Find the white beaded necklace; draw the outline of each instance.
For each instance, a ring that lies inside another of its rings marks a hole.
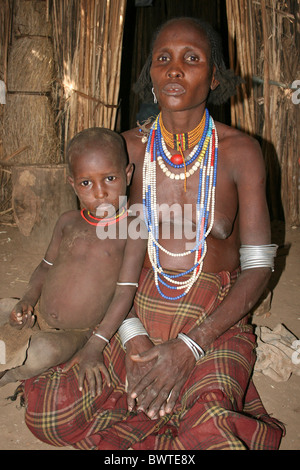
[[[207,136],[202,149],[200,153],[199,157],[190,170],[177,174],[170,171],[164,162],[163,158],[160,156],[157,157],[157,161],[161,169],[169,178],[177,180],[184,180],[194,174],[200,167],[206,152],[211,137]],[[161,140],[162,146],[166,156],[171,160],[172,155],[168,150],[165,143],[163,136]],[[194,156],[198,149],[199,143],[197,145],[189,155],[188,157],[189,161]]]
[[[210,116],[210,123],[212,131],[210,138],[204,153],[203,157],[198,159],[199,164],[196,169],[200,169],[196,217],[196,242],[194,248],[181,253],[173,253],[162,246],[159,242],[159,224],[157,207],[156,168],[156,163],[158,163],[164,172],[167,173],[161,163],[167,168],[165,164],[161,162],[162,158],[158,153],[158,149],[155,140],[158,123],[157,118],[153,125],[152,125],[145,154],[143,170],[143,203],[145,220],[147,224],[149,233],[148,244],[148,254],[153,268],[155,283],[158,290],[163,297],[169,300],[175,300],[180,298],[187,294],[199,276],[202,270],[203,262],[207,250],[206,243],[206,238],[210,232],[214,221],[215,192],[218,148],[218,138],[216,128],[213,120]],[[188,270],[182,273],[171,275],[164,272],[159,260],[159,250],[172,257],[182,257],[194,253],[194,265]],[[172,290],[184,289],[184,292],[177,296],[173,297],[168,296],[163,293],[160,288],[160,283]],[[187,274],[191,274],[188,278],[182,281],[177,279]],[[192,172],[193,166],[188,176],[192,176],[196,170]],[[210,224],[207,228],[209,217],[210,215]]]

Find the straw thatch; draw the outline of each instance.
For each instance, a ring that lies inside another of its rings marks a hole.
[[[10,165],[25,163],[59,163],[64,161],[63,152],[67,141],[77,132],[86,127],[101,126],[116,128],[119,108],[119,82],[126,0],[0,0],[0,80],[4,80],[8,91],[6,105],[0,104],[0,181],[2,185],[1,198],[7,193],[5,204],[0,201],[0,214],[10,208],[9,191]],[[232,124],[260,139],[266,163],[268,178],[268,196],[272,218],[285,218],[289,224],[300,225],[299,203],[299,167],[298,158],[299,134],[295,128],[299,120],[300,105],[293,102],[294,91],[290,85],[299,78],[299,0],[226,0],[229,37],[230,67],[246,81],[232,100],[231,114]],[[215,8],[208,2],[197,0],[189,2],[174,2],[170,0],[160,0],[151,9],[141,9],[133,41],[135,46],[132,54],[135,59],[123,67],[132,67],[132,75],[136,74],[140,68],[136,61],[145,56],[143,37],[153,32],[145,29],[148,22],[152,27],[165,19],[164,15],[186,14],[185,7],[190,12],[189,5],[194,4],[190,14],[201,16],[207,10],[208,19],[217,25],[223,2],[215,1]],[[128,107],[135,117],[137,103],[129,102]],[[200,15],[194,12],[198,7]]]
[[[28,35],[28,36],[43,37],[52,36],[52,27],[51,22],[48,21],[46,8],[47,8],[46,0],[14,0],[13,2],[9,0],[9,3],[13,4],[13,12],[14,16],[13,27],[13,33],[15,38]]]
[[[9,92],[28,91],[34,91],[42,93],[50,92],[54,74],[53,47],[51,39],[47,37],[37,37],[19,36],[13,43],[10,50],[8,65],[7,83],[9,83]],[[17,70],[21,73],[16,73]]]
[[[115,129],[118,106],[120,71],[123,31],[126,4],[126,0],[101,0],[92,0],[88,1],[80,0],[53,0],[49,11],[53,24],[53,32],[57,71],[56,91],[57,101],[56,105],[58,110],[57,121],[62,146],[62,150],[69,139],[82,129],[95,126],[100,126]]]
[[[55,130],[53,106],[51,100],[51,91],[54,74],[53,46],[49,34],[51,27],[46,21],[46,2],[16,0],[14,3],[11,40],[8,52],[6,82],[8,92],[3,119],[3,129],[2,133],[3,147],[3,161],[10,159],[10,163],[16,164],[25,163],[49,163],[56,162],[58,158],[58,141]],[[20,148],[25,149],[19,153]],[[9,158],[14,155],[13,160]]]
[[[227,0],[227,8],[229,39],[229,52],[231,60],[231,67],[245,79],[245,83],[232,100],[232,123],[260,139],[267,167],[269,203],[272,219],[284,218],[289,225],[300,225],[300,198],[299,179],[300,175],[298,158],[299,136],[298,129],[300,106],[294,99],[292,84],[300,76],[299,57],[299,0],[276,1],[272,0]]]
[[[21,164],[56,164],[64,161],[64,145],[77,132],[87,127],[100,126],[115,129],[119,102],[119,88],[123,30],[126,5],[126,0],[54,0],[50,1],[46,0],[0,0],[1,41],[0,58],[0,79],[5,81],[7,90],[6,105],[0,105],[2,121],[1,129],[0,180],[2,184],[0,207],[0,216],[11,210],[11,166]]]
[[[0,79],[6,83],[7,79],[8,44],[9,44],[11,37],[12,7],[10,0],[3,0],[0,4]],[[2,223],[6,221],[11,224],[11,215],[12,211],[11,198],[12,191],[11,180],[11,172],[7,167],[0,166],[0,215]],[[0,161],[3,157],[3,146],[2,137],[4,109],[4,105],[0,104]]]
[[[12,165],[23,164],[56,163],[59,157],[59,146],[55,128],[54,113],[51,96],[54,73],[53,45],[49,35],[52,29],[51,24],[46,22],[46,2],[17,0],[11,2],[1,1],[0,9],[1,30],[3,34],[0,41],[4,46],[4,51],[1,57],[1,79],[5,81],[7,91],[6,104],[1,106],[1,136],[2,148],[0,160],[1,166],[0,176],[2,186],[0,208],[0,215],[7,215],[11,208],[11,184],[9,177]]]
[[[7,102],[3,122],[3,141],[4,153],[2,161],[10,164],[53,163],[57,162],[58,158],[58,140],[55,131],[53,109],[48,97],[43,95],[29,95],[20,93],[12,94],[8,93]]]

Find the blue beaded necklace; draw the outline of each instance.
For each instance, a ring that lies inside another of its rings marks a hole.
[[[208,111],[206,108],[205,113],[205,124],[203,133],[200,142],[196,145],[196,150],[191,158],[185,158],[185,163],[177,164],[173,163],[170,158],[166,156],[165,150],[163,147],[163,140],[160,123],[161,115],[159,114],[157,118],[156,144],[159,150],[159,154],[163,157],[164,161],[174,168],[184,168],[192,163],[198,158],[202,148],[208,132],[210,121],[210,116]]]
[[[217,168],[218,144],[217,134],[214,122],[206,109],[206,117],[208,121],[202,137],[197,150],[197,155],[193,161],[198,157],[199,166],[199,180],[197,200],[196,233],[196,240],[195,245],[192,249],[182,253],[172,253],[165,249],[159,242],[159,225],[156,196],[156,175],[157,163],[164,153],[161,143],[162,139],[160,130],[159,117],[155,120],[151,128],[146,149],[143,170],[143,204],[145,220],[147,224],[149,236],[148,241],[148,254],[153,268],[156,287],[162,297],[168,300],[177,300],[186,295],[202,271],[203,262],[206,252],[206,238],[210,232],[214,218],[215,192]],[[170,256],[177,257],[187,256],[194,253],[194,265],[186,271],[171,275],[162,269],[159,254],[160,250]],[[160,288],[160,284],[172,290],[185,290],[180,294],[172,297],[164,294]],[[209,144],[203,156],[199,158],[205,139],[209,139]],[[180,282],[179,278],[190,275],[187,279]],[[183,165],[175,165],[175,168],[179,168]],[[208,228],[209,215],[211,220]],[[167,163],[171,164],[168,158]]]

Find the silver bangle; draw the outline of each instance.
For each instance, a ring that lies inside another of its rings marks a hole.
[[[241,271],[247,269],[265,267],[271,268],[272,271],[274,271],[274,259],[279,245],[273,244],[268,245],[241,245],[239,252],[240,252],[240,259]]]
[[[96,332],[93,332],[93,335],[98,337],[103,340],[107,343],[109,343],[109,340],[100,334]]]
[[[44,258],[42,260],[47,264],[51,266],[53,266],[53,263],[52,263],[48,261]]]
[[[131,339],[135,337],[135,336],[144,335],[149,336],[147,332],[138,318],[132,318],[124,320],[124,321],[119,328],[119,333],[123,347],[126,350],[125,344]]]
[[[131,286],[138,287],[138,283],[126,282],[117,282],[116,284],[120,286]]]
[[[177,337],[183,341],[189,348],[192,352],[195,358],[196,362],[205,356],[205,353],[203,349],[194,341],[188,336],[182,333],[179,333]]]

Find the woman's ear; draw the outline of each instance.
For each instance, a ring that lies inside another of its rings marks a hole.
[[[127,186],[129,186],[131,182],[132,177],[134,170],[134,165],[133,163],[129,163],[126,168],[126,172]]]
[[[212,77],[211,82],[210,88],[212,92],[214,90],[219,86],[219,81],[217,80],[215,76],[216,74],[216,67],[214,64],[213,69]]]

